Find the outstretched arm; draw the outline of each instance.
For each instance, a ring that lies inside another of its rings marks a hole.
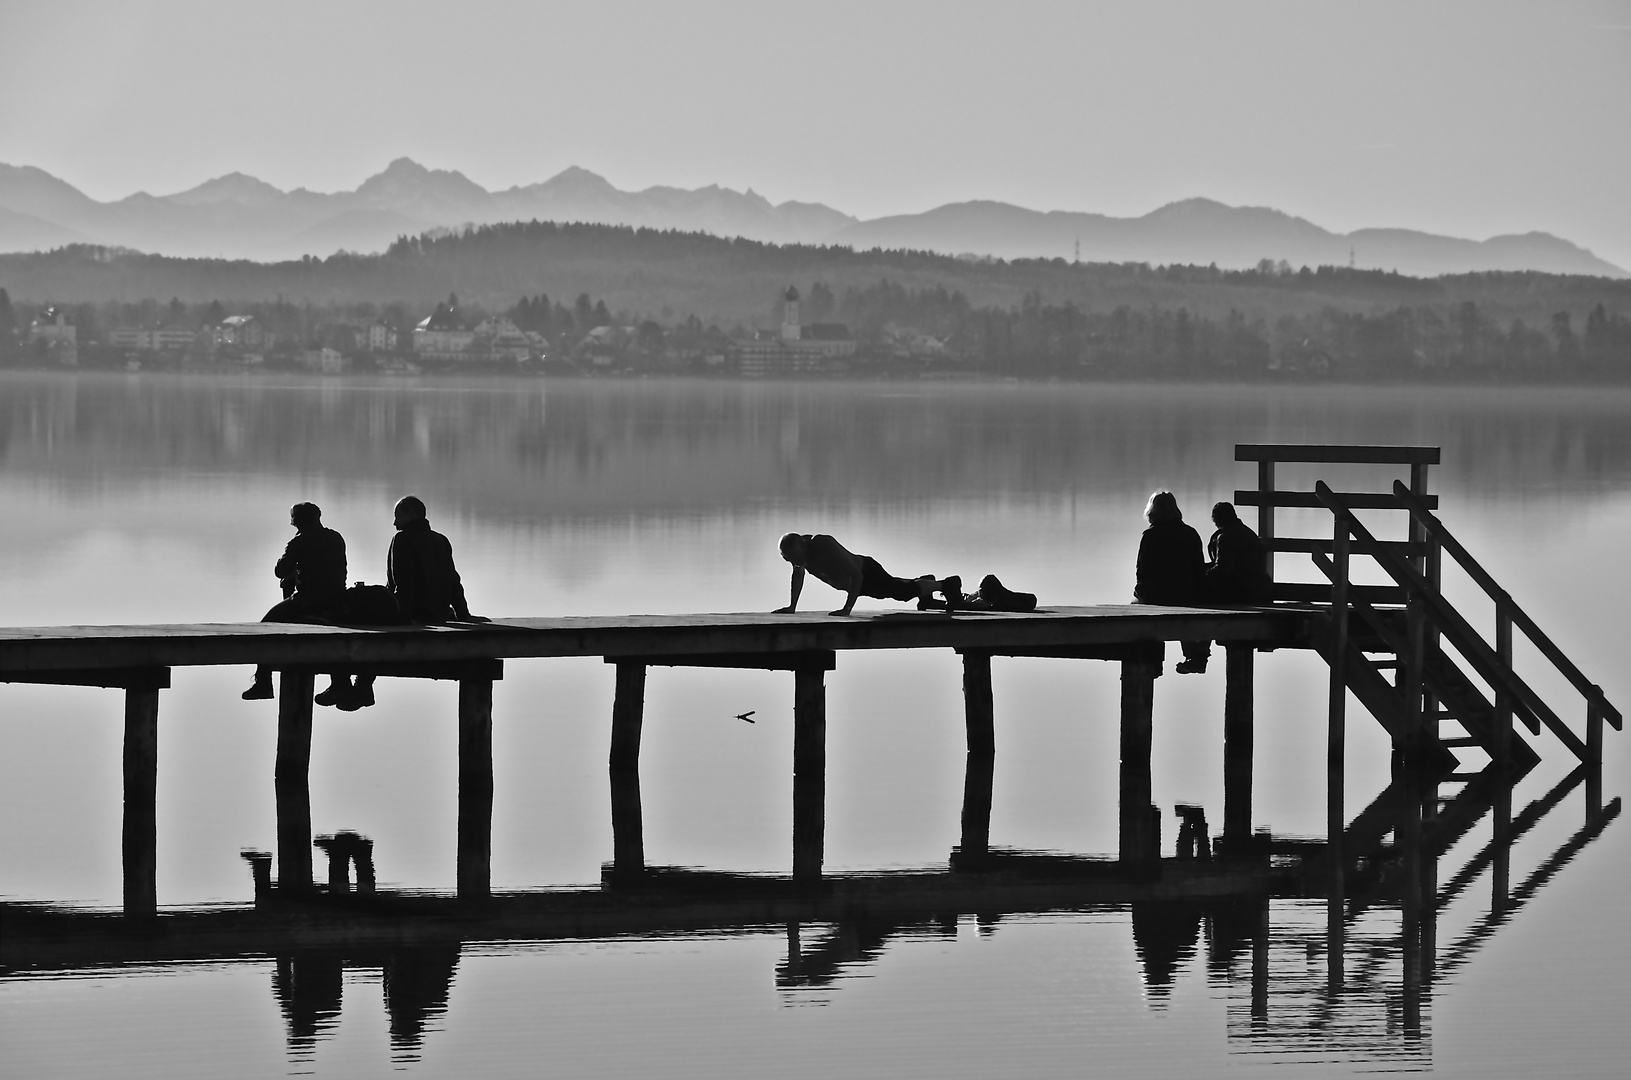
[[[772,613],[792,613],[796,611],[796,606],[800,596],[806,572],[803,567],[795,566],[792,571],[790,586],[790,603],[785,607],[776,610]]]
[[[827,614],[837,616],[849,616],[859,595],[857,591],[849,591],[847,595],[846,601],[843,607]]]

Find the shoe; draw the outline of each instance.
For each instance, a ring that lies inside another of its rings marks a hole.
[[[967,608],[966,598],[961,590],[961,578],[957,574],[944,578],[940,583],[940,588],[948,611],[961,607]]]
[[[936,584],[932,575],[924,575],[914,580],[919,589],[919,596],[916,609],[922,611],[939,607],[940,603],[934,600],[932,595]]]
[[[271,699],[275,696],[273,686],[270,679],[256,678],[250,687],[241,693],[242,700],[262,700]]]
[[[314,696],[314,702],[321,706],[335,706],[340,704],[353,689],[349,681],[331,680],[329,687]]]
[[[354,712],[366,707],[372,707],[375,703],[375,699],[371,685],[360,685],[348,688],[348,692],[336,703],[339,711]]]
[[[1175,671],[1180,674],[1199,673],[1205,673],[1207,665],[1207,658],[1193,660],[1187,659],[1179,662],[1175,667]]]
[[[993,610],[1020,613],[1036,610],[1036,594],[1013,591],[1004,586],[996,576],[988,574],[981,581],[979,596],[990,604]]]

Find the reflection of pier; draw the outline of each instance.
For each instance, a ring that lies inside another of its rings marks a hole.
[[[1328,775],[1329,829],[1319,863],[1337,897],[1395,820],[1391,797],[1350,827],[1342,818],[1346,703],[1352,693],[1389,732],[1402,773],[1436,777],[1452,768],[1461,752],[1482,753],[1495,767],[1518,775],[1540,756],[1513,724],[1546,732],[1582,761],[1588,801],[1600,807],[1603,726],[1620,726],[1620,715],[1436,519],[1426,482],[1434,447],[1242,447],[1236,457],[1258,463],[1259,487],[1236,494],[1236,502],[1260,507],[1259,528],[1271,552],[1309,554],[1325,582],[1280,584],[1274,607],[1221,609],[1114,606],[1060,608],[1027,614],[906,612],[849,618],[769,614],[522,619],[427,629],[258,624],[0,629],[0,681],[113,686],[125,689],[124,908],[134,918],[156,915],[158,701],[173,666],[266,664],[281,671],[276,769],[278,891],[294,900],[314,893],[309,785],[313,672],[340,669],[400,677],[453,679],[459,681],[458,895],[471,903],[490,899],[493,687],[505,659],[599,656],[617,667],[609,762],[614,848],[609,880],[617,885],[646,883],[638,759],[648,670],[654,666],[772,669],[794,673],[792,880],[805,887],[821,884],[825,817],[826,677],[842,651],[885,649],[954,649],[962,656],[968,748],[961,842],[952,862],[961,871],[992,869],[989,830],[996,739],[990,670],[994,657],[1017,656],[1110,660],[1122,665],[1119,864],[1125,877],[1162,876],[1159,816],[1150,802],[1153,695],[1164,641],[1206,638],[1221,643],[1227,655],[1221,852],[1251,853],[1254,652],[1282,648],[1312,648],[1331,664]],[[1278,465],[1408,466],[1410,481],[1381,492],[1286,489],[1276,482]],[[1513,636],[1523,634],[1586,705],[1582,735],[1514,668]],[[1489,642],[1444,598],[1440,580],[1445,554],[1495,601],[1495,641]],[[1275,527],[1280,508],[1323,509],[1331,514],[1331,538],[1288,538]],[[1405,513],[1405,539],[1378,541],[1360,512]],[[1379,586],[1354,581],[1354,564],[1365,559],[1390,581]],[[1180,835],[1192,850],[1210,848],[1193,817]]]
[[[1161,874],[1133,873],[1114,862],[999,852],[985,871],[831,876],[820,891],[769,878],[655,869],[641,886],[496,896],[478,915],[454,898],[353,893],[169,915],[148,932],[134,934],[119,916],[1,906],[0,970],[85,970],[130,961],[177,963],[249,955],[274,957],[270,987],[284,1014],[291,1057],[308,1060],[340,1021],[343,988],[379,976],[389,1020],[393,1060],[409,1062],[448,1005],[464,942],[572,940],[749,932],[786,935],[785,958],[775,965],[774,986],[788,1003],[838,993],[854,976],[891,977],[893,950],[916,937],[952,941],[965,931],[1000,936],[1010,915],[1125,917],[1150,1008],[1162,1008],[1177,986],[1200,975],[1225,1000],[1230,1049],[1280,1060],[1365,1060],[1415,1068],[1431,1062],[1431,1003],[1434,984],[1463,965],[1620,813],[1620,798],[1598,809],[1588,801],[1583,767],[1545,787],[1534,771],[1515,777],[1492,765],[1464,783],[1425,781],[1403,772],[1346,826],[1345,851],[1362,852],[1347,869],[1347,894],[1328,894],[1327,846],[1263,841],[1256,853],[1165,862]],[[1539,833],[1562,838],[1537,852],[1514,850],[1519,841]],[[1582,801],[1586,810],[1579,829],[1569,825]]]

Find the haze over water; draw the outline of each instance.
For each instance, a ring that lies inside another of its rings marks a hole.
[[[5,374],[0,390],[0,620],[9,625],[233,621],[258,617],[279,595],[270,567],[288,536],[287,506],[310,498],[348,541],[352,580],[382,581],[392,502],[412,490],[453,543],[473,610],[489,616],[767,610],[786,602],[787,572],[774,547],[782,531],[827,531],[901,575],[993,572],[1048,605],[1127,601],[1145,497],[1167,486],[1204,536],[1207,507],[1255,478],[1232,454],[1236,442],[1424,443],[1445,448],[1432,479],[1444,521],[1614,703],[1631,706],[1621,624],[1631,519],[1631,394],[1618,389],[1086,386],[564,381],[386,382]],[[777,977],[788,947],[779,927],[716,937],[465,947],[444,998],[421,1005],[426,1031],[391,1041],[379,1000],[382,967],[359,959],[344,971],[345,1007],[296,1052],[287,1046],[271,961],[0,980],[0,1073],[30,1076],[151,1075],[373,1075],[398,1066],[423,1075],[621,1075],[654,1067],[676,1075],[963,1076],[1187,1075],[1224,1068],[1241,1075],[1409,1068],[1456,1076],[1603,1075],[1631,1049],[1623,1020],[1631,953],[1620,927],[1631,845],[1613,824],[1435,985],[1425,1037],[1404,1040],[1382,999],[1353,994],[1348,1029],[1299,1012],[1297,942],[1321,940],[1323,907],[1276,900],[1275,1038],[1248,1038],[1240,981],[1181,950],[1164,985],[1135,945],[1125,909],[896,929],[824,982]],[[647,856],[652,863],[785,873],[790,815],[791,679],[772,673],[652,670],[643,759]],[[956,657],[916,653],[843,654],[829,680],[828,868],[940,867],[956,842],[965,744]],[[87,688],[0,686],[0,898],[113,907],[119,900],[119,694]],[[494,888],[591,883],[612,851],[604,773],[612,671],[596,661],[510,661],[495,692]],[[163,906],[250,899],[240,847],[271,847],[274,705],[238,701],[248,669],[177,669],[160,707],[159,898]],[[317,715],[312,774],[313,826],[372,836],[382,885],[437,889],[453,886],[454,686],[382,679],[374,710]],[[998,660],[995,667],[998,750],[992,840],[1017,847],[1108,853],[1116,848],[1117,667],[1097,662]],[[1323,834],[1325,665],[1308,653],[1259,655],[1255,824],[1281,834]],[[1220,821],[1222,673],[1177,677],[1156,683],[1155,802],[1201,802]],[[1379,726],[1350,702],[1349,814],[1388,782],[1387,742]],[[1519,844],[1513,878],[1520,881],[1581,825],[1577,795]],[[1442,914],[1441,945],[1450,951],[1482,918],[1477,884]],[[1356,935],[1386,969],[1398,912],[1378,911]],[[1543,741],[1544,765],[1518,789],[1520,808],[1561,776],[1562,747]],[[1625,790],[1626,737],[1608,732],[1605,795]],[[1489,840],[1485,822],[1457,848],[1463,859]],[[834,606],[813,581],[801,607]],[[1313,577],[1281,554],[1281,577]]]

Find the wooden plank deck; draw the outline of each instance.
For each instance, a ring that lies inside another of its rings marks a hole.
[[[928,648],[989,651],[996,654],[1089,655],[1096,648],[1199,638],[1269,647],[1305,647],[1313,614],[1294,608],[1203,609],[1138,605],[1051,608],[1031,613],[860,611],[851,616],[757,613],[503,618],[488,623],[430,627],[376,627],[250,623],[44,627],[0,627],[0,681],[23,681],[68,672],[263,663],[275,667],[455,662],[471,660],[584,656],[642,658]]]

